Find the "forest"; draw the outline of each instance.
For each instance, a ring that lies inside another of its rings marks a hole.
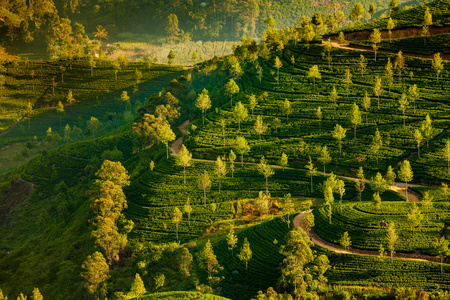
[[[449,73],[450,0],[369,2],[239,1],[150,1],[43,0],[23,1],[0,0],[0,285],[0,300],[13,299],[237,299],[447,299],[450,295],[449,203],[450,165]]]

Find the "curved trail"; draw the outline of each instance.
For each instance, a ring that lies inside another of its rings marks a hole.
[[[326,249],[336,252],[340,254],[349,254],[370,256],[375,257],[379,257],[379,252],[375,250],[366,250],[358,249],[350,247],[348,250],[344,250],[342,246],[331,243],[323,239],[315,233],[312,228],[308,234],[314,244]],[[409,260],[421,261],[440,262],[439,258],[433,256],[421,254],[411,253],[394,253],[393,257],[395,258]],[[294,217],[293,222],[295,228],[300,227],[304,229],[302,225],[303,225],[304,213],[313,211],[311,210],[301,212]],[[385,258],[389,260],[389,253],[387,253]]]
[[[171,144],[170,151],[176,156],[180,155],[179,154],[179,152],[183,143],[183,136],[182,136],[177,139]],[[186,120],[179,126],[178,127],[180,131],[184,134],[188,125],[190,124],[190,119]]]

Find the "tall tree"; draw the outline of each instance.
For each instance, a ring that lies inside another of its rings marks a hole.
[[[272,176],[275,173],[273,169],[267,162],[263,156],[260,161],[260,163],[258,166],[258,172],[264,176],[266,184],[266,193],[268,193],[268,177]]]
[[[348,131],[341,126],[342,125],[337,124],[336,125],[333,132],[332,133],[333,138],[334,138],[338,141],[340,154],[341,156],[341,150],[342,138],[343,140],[346,136],[346,131]]]
[[[219,193],[220,195],[221,187],[221,178],[225,176],[227,174],[226,163],[220,156],[218,156],[216,161],[216,165],[215,172],[219,179]]]
[[[328,207],[329,224],[331,224],[331,219],[332,213],[331,204],[333,203],[334,199],[332,188],[331,186],[327,186],[325,189],[324,193],[324,197],[325,203]]]
[[[405,112],[409,103],[407,97],[405,93],[403,93],[400,98],[399,101],[399,110],[401,110],[403,115],[403,127],[405,130]]]
[[[228,246],[228,249],[231,250],[232,254],[232,256],[234,256],[233,252],[235,247],[236,247],[238,240],[238,238],[234,231],[233,227],[230,227],[230,230],[226,237]]]
[[[232,106],[233,95],[238,94],[240,90],[239,87],[236,82],[232,79],[230,79],[225,85],[225,90],[224,90],[226,95],[230,97],[231,105]]]
[[[193,210],[192,206],[190,204],[190,200],[188,196],[185,206],[184,204],[184,212],[188,214],[188,226],[190,226],[190,217]]]
[[[449,241],[444,238],[446,237],[440,237],[437,241],[433,243],[433,246],[436,252],[438,257],[440,257],[441,265],[441,275],[443,272],[443,263],[444,257],[448,256],[450,255],[449,246]]]
[[[443,60],[440,55],[440,53],[436,53],[435,55],[434,53],[434,57],[432,61],[432,66],[434,70],[435,68],[436,74],[437,82],[439,82],[439,75],[444,68],[443,64]]]
[[[230,166],[232,173],[232,178],[234,178],[234,162],[236,158],[236,156],[232,149],[231,148],[229,155],[229,159],[231,166]]]
[[[258,115],[254,126],[255,130],[258,134],[259,138],[259,147],[261,150],[261,134],[263,134],[267,129],[267,125],[263,123],[262,117]]]
[[[340,245],[344,248],[345,252],[351,245],[351,239],[347,231],[345,232],[344,232],[340,240],[339,239]]]
[[[203,89],[201,93],[198,96],[196,102],[196,107],[200,109],[202,112],[202,124],[204,124],[204,119],[206,111],[210,108],[211,108],[211,100],[206,89]]]
[[[388,23],[387,21],[387,26],[389,37],[389,42],[392,42],[392,30],[395,26],[395,24],[393,20],[391,19],[393,18],[389,18]]]
[[[371,105],[371,100],[369,96],[367,91],[365,91],[365,94],[363,100],[362,106],[365,110],[366,112],[366,125],[368,125],[368,111]]]
[[[288,228],[290,228],[290,213],[292,209],[292,201],[291,194],[289,193],[285,195],[284,194],[283,212],[287,214],[287,220]]]
[[[121,64],[117,61],[113,61],[112,64],[112,66],[114,70],[115,77],[115,81],[117,81],[117,75],[118,73],[121,69]]]
[[[109,267],[103,255],[99,252],[96,252],[88,256],[81,266],[84,270],[80,275],[87,281],[85,286],[92,295],[98,299],[100,298],[99,291],[99,286],[106,281],[109,277]]]
[[[381,34],[379,30],[378,29],[374,29],[369,38],[370,42],[373,44],[372,46],[374,50],[375,56],[375,60],[376,62],[376,57],[378,46],[376,45],[382,41],[381,36]]]
[[[167,16],[165,27],[166,35],[166,39],[168,43],[173,43],[178,39],[180,32],[179,26],[179,22],[177,17],[175,14],[171,14]]]
[[[408,97],[413,101],[414,115],[416,112],[415,107],[416,109],[415,103],[416,99],[417,101],[419,97],[419,93],[417,87],[417,86],[415,83],[414,85],[409,87],[408,92]]]
[[[426,7],[425,9],[424,16],[424,20],[423,24],[425,29],[426,29],[426,36],[430,35],[429,34],[429,26],[432,25],[432,14],[430,12],[429,7]],[[425,44],[425,39],[424,42]]]
[[[395,60],[395,65],[397,69],[398,67],[399,75],[399,80],[401,83],[401,72],[405,65],[405,59],[402,53],[402,51],[399,51]]]
[[[379,128],[377,128],[372,141],[371,150],[376,154],[377,162],[377,166],[378,164],[379,154],[379,150],[380,150],[383,144],[381,135],[378,129]]]
[[[422,206],[426,209],[426,221],[428,224],[429,220],[429,208],[430,210],[433,206],[433,197],[430,192],[431,191],[426,191],[425,190],[424,195],[422,202]]]
[[[353,103],[351,112],[350,117],[350,122],[354,127],[354,138],[356,141],[356,127],[362,123],[361,113],[357,104],[355,103]]]
[[[328,39],[324,47],[324,49],[327,53],[327,58],[329,70],[331,67],[331,62],[332,58],[331,55],[331,51],[333,47],[332,48],[331,38],[328,38]]]
[[[318,117],[319,125],[319,133],[321,133],[321,129],[322,117],[322,111],[320,106],[319,106],[316,111],[316,114],[315,112],[317,119]]]
[[[93,77],[93,70],[96,66],[96,63],[93,56],[89,56],[89,65],[91,69],[91,77]]]
[[[136,297],[137,300],[139,300],[139,297],[146,293],[146,290],[143,282],[139,274],[140,273],[136,273],[134,281],[132,282],[131,289],[131,293],[133,293]]]
[[[330,99],[333,101],[334,115],[336,114],[336,109],[337,105],[336,102],[338,98],[338,94],[337,93],[336,88],[334,85],[333,88],[330,94]]]
[[[413,206],[407,216],[408,220],[410,223],[412,227],[412,238],[414,238],[415,228],[420,226],[422,219],[423,221],[423,216],[421,213],[419,207],[415,204],[417,203],[413,203]]]
[[[430,114],[427,114],[425,120],[421,125],[421,130],[425,138],[427,145],[427,149],[429,146],[429,141],[432,136],[434,130],[432,125],[432,121],[429,115]]]
[[[367,61],[363,55],[361,53],[360,58],[358,62],[358,66],[361,73],[362,78],[364,75],[365,70],[366,72],[367,66]]]
[[[276,69],[277,67],[277,85],[279,85],[279,70],[282,66],[282,62],[281,61],[278,57],[277,55],[275,59],[275,63],[274,65]]]
[[[321,77],[321,75],[318,68],[318,65],[314,65],[309,69],[308,76],[309,78],[313,78],[314,86],[314,91],[315,89],[315,83],[316,79],[320,79]]]
[[[240,122],[246,119],[248,115],[248,111],[246,107],[239,101],[235,106],[233,112],[235,118],[237,119],[238,123],[238,129],[240,130]]]
[[[287,121],[289,120],[289,116],[292,112],[292,109],[290,101],[287,100],[289,99],[285,99],[284,103],[283,101],[282,109],[284,114],[286,114],[287,120]]]
[[[340,212],[342,212],[342,198],[345,194],[345,185],[344,181],[339,179],[338,181],[337,179],[336,187],[339,193],[340,198],[339,202],[340,206]]]
[[[390,255],[391,259],[391,263],[393,263],[393,255],[395,252],[395,245],[399,237],[395,230],[395,224],[393,221],[389,223],[388,228],[388,236],[387,234],[388,239]]]
[[[359,167],[359,169],[357,173],[357,178],[359,178],[355,183],[355,187],[358,192],[359,199],[361,202],[362,192],[364,191],[365,187],[365,178],[364,174],[363,169],[362,167]]]
[[[268,216],[268,213],[271,205],[269,197],[270,197],[268,193],[264,193],[261,191],[260,191],[256,200],[255,203],[256,208],[260,215],[260,227],[262,224],[262,219],[263,213],[266,213],[266,216]]]
[[[61,125],[61,121],[62,123],[61,117],[62,113],[63,115],[65,111],[64,108],[64,106],[61,101],[58,101],[58,103],[56,107],[56,110],[57,112],[60,116],[60,127]]]
[[[211,187],[211,181],[208,173],[207,170],[204,170],[204,173],[199,175],[198,180],[198,185],[204,192],[204,207],[206,207],[206,191],[210,189]]]
[[[179,263],[179,267],[180,271],[185,278],[187,278],[191,275],[190,272],[190,271],[192,267],[193,257],[192,255],[187,248],[183,247],[180,252],[179,256],[178,257]]]
[[[208,279],[209,277],[210,279],[213,274],[217,273],[223,269],[218,262],[211,243],[210,240],[208,240],[203,250],[200,254],[200,258],[202,263],[203,268],[207,270],[208,274]]]
[[[250,247],[250,243],[248,242],[247,237],[246,238],[245,236],[243,245],[239,254],[238,253],[238,258],[242,261],[244,261],[246,265],[246,271],[248,267],[248,262],[252,257],[252,251]]]
[[[412,180],[413,178],[413,172],[411,168],[410,164],[408,160],[404,160],[401,164],[398,173],[398,178],[404,182],[405,182],[406,190],[406,201],[408,201],[408,182]]]
[[[324,173],[326,173],[325,165],[331,162],[331,157],[328,150],[327,146],[325,146],[321,148],[320,155],[318,160],[323,164],[324,168]]]
[[[390,58],[388,58],[388,61],[385,67],[385,72],[386,80],[388,81],[389,93],[390,95],[392,85],[393,83],[393,75],[392,64],[390,60]],[[380,83],[381,85],[381,82]]]
[[[166,157],[168,160],[169,156],[169,142],[171,142],[175,140],[176,136],[174,132],[172,130],[169,123],[166,121],[164,122],[163,122],[157,126],[157,139],[158,141],[163,143],[166,147]]]
[[[174,51],[171,48],[167,57],[169,66],[170,65],[172,65],[173,61],[174,61],[176,56],[175,55]],[[207,63],[206,66],[203,66],[202,64],[203,70],[204,71],[205,71],[207,77],[207,73],[211,71],[213,71],[214,68],[212,66],[214,65],[210,63]],[[207,71],[204,70],[207,69]]]
[[[375,79],[375,83],[373,89],[374,95],[376,95],[378,99],[378,105],[377,103],[378,111],[380,108],[380,97],[384,91],[382,86],[381,79],[380,77],[376,76]]]
[[[344,82],[346,85],[346,89],[347,99],[349,95],[349,86],[352,82],[352,75],[350,71],[350,69],[345,69],[345,73]]]
[[[317,172],[317,168],[315,168],[311,158],[311,156],[309,156],[309,160],[307,165],[306,166],[307,170],[308,169],[307,173],[311,180],[311,194],[313,191],[313,177]]]
[[[249,106],[252,112],[252,116],[253,118],[254,109],[257,105],[258,104],[256,96],[252,93],[249,98]]]
[[[288,155],[287,155],[283,152],[280,159],[279,163],[282,167],[284,173],[284,169],[288,166]]]
[[[375,207],[376,211],[376,217],[378,217],[378,212],[381,206],[381,198],[379,192],[377,192],[373,194],[372,201]]]
[[[415,129],[414,136],[414,138],[417,144],[418,156],[419,159],[420,157],[420,145],[423,138],[422,134],[419,129]]]
[[[91,131],[92,136],[92,140],[95,140],[95,138],[97,131],[101,124],[101,122],[96,118],[92,116],[90,120],[87,121],[87,124]]]
[[[390,166],[388,166],[387,172],[385,177],[387,185],[393,185],[395,184],[395,180],[397,176],[394,171],[392,167]]]
[[[174,222],[176,226],[176,238],[178,242],[178,226],[182,219],[183,214],[182,214],[181,210],[177,207],[175,207],[174,210],[172,220],[173,224]]]
[[[236,149],[236,152],[241,155],[241,164],[243,167],[243,155],[248,153],[250,150],[250,145],[249,147],[247,140],[244,138],[246,137],[236,137],[235,145]]]
[[[182,166],[184,170],[183,174],[184,184],[186,184],[186,167],[188,167],[192,165],[192,155],[189,151],[185,146],[184,144],[183,144],[180,149],[179,154],[176,158],[176,161],[177,165]]]
[[[35,287],[33,290],[32,295],[32,300],[44,300],[44,299],[38,288]],[[0,294],[0,299],[3,300],[8,300],[6,299],[2,299],[1,295]]]

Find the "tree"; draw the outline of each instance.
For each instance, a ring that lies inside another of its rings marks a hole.
[[[178,207],[175,207],[174,209],[172,221],[175,223],[176,227],[176,238],[178,241],[178,226],[180,222],[182,219],[182,215],[183,215],[181,211]]]
[[[204,173],[199,175],[198,180],[198,185],[204,192],[204,207],[206,207],[206,190],[209,190],[211,186],[211,181],[208,173],[207,170],[204,170]]]
[[[91,69],[91,77],[93,77],[93,69],[96,67],[96,63],[93,56],[90,56],[89,59],[89,65]]]
[[[180,252],[178,259],[180,263],[179,268],[184,277],[187,278],[190,276],[190,271],[192,267],[193,257],[192,255],[187,248],[183,247]]]
[[[376,57],[378,46],[376,45],[382,41],[381,36],[381,34],[379,30],[378,29],[374,29],[369,38],[370,42],[374,45],[371,47],[373,47],[375,54],[375,60],[376,62]]]
[[[60,113],[60,127],[61,125],[61,115],[65,112],[64,107],[64,106],[61,101],[58,101],[58,103],[56,107],[56,111],[57,111],[59,115]]]
[[[72,90],[69,90],[68,95],[66,99],[66,100],[69,104],[73,104],[76,100],[73,96]]]
[[[153,59],[152,61],[151,57],[148,57],[146,62],[148,69],[149,73],[150,72],[151,68],[153,64]]]
[[[225,145],[225,131],[226,123],[225,119],[221,118],[223,119],[220,119],[220,125],[222,129],[222,132],[223,142]]]
[[[378,130],[378,128],[377,128],[373,138],[372,146],[371,147],[372,151],[376,154],[377,161],[377,165],[378,165],[379,151],[381,148],[383,144],[380,132]]]
[[[230,167],[232,171],[232,178],[234,178],[234,162],[236,158],[236,156],[234,152],[232,151],[234,150],[230,150],[229,156],[229,160],[231,164],[231,167]]]
[[[258,172],[264,176],[265,177],[266,185],[266,194],[268,191],[268,177],[272,176],[275,173],[272,167],[268,164],[267,163],[264,157],[265,156],[263,156],[260,161],[260,163],[258,166]]]
[[[246,271],[248,267],[248,262],[252,257],[252,251],[250,247],[250,243],[248,242],[247,237],[245,237],[243,245],[239,254],[238,253],[238,258],[242,261],[244,261],[246,265]]]
[[[164,286],[165,279],[165,275],[161,273],[160,273],[153,277],[154,281],[155,289],[158,290],[162,287]]]
[[[262,117],[258,115],[254,126],[256,132],[258,133],[259,137],[259,144],[261,150],[261,134],[263,134],[267,129],[267,125],[263,123]]]
[[[349,18],[357,24],[360,24],[360,17],[366,14],[366,12],[361,3],[357,2],[354,5],[353,9],[351,11]]]
[[[388,188],[386,181],[382,176],[380,172],[377,172],[376,176],[371,180],[371,185],[373,190],[378,193],[382,193],[386,191]]]
[[[313,191],[313,177],[317,172],[317,168],[315,168],[313,163],[312,162],[311,156],[309,156],[309,160],[307,165],[306,166],[307,170],[308,169],[307,173],[311,180],[311,194]]]
[[[320,79],[321,78],[321,74],[320,73],[317,65],[313,65],[309,70],[308,75],[309,78],[313,78],[314,86],[314,91],[315,89],[315,83],[316,79]]]
[[[338,42],[340,45],[345,44],[348,42],[346,41],[344,33],[341,30],[338,37]]]
[[[426,31],[426,36],[430,35],[429,34],[429,26],[432,25],[432,14],[430,12],[429,7],[427,7],[425,8],[424,17],[424,23],[423,21],[424,28]],[[424,42],[425,44],[425,39]]]
[[[235,145],[236,149],[236,152],[241,155],[241,164],[243,167],[243,155],[248,153],[250,150],[250,145],[249,147],[247,140],[244,138],[246,137],[236,137]]]
[[[173,43],[178,39],[180,32],[178,19],[176,15],[175,14],[171,14],[167,16],[165,27],[166,35],[166,39],[168,43]]]
[[[449,175],[450,173],[450,140],[446,140],[445,146],[443,150],[442,149],[442,153],[444,157],[447,161],[447,167]]]
[[[224,162],[220,156],[218,156],[216,162],[216,167],[215,172],[219,179],[219,194],[221,190],[221,177],[224,177],[227,173],[226,164],[225,160]]]
[[[170,66],[173,62],[175,58],[175,54],[173,50],[171,49],[169,52],[168,57],[167,55],[168,63]]]
[[[340,199],[339,203],[340,205],[340,212],[342,212],[342,198],[345,194],[345,185],[344,181],[339,179],[338,181],[337,179],[336,187],[339,193]]]
[[[370,107],[371,103],[371,100],[369,96],[368,97],[368,93],[369,92],[365,91],[365,96],[364,96],[362,105],[366,112],[366,125],[368,125],[368,111]]]
[[[443,63],[443,61],[440,55],[440,53],[436,53],[435,55],[434,53],[434,57],[432,61],[432,66],[436,71],[437,84],[439,81],[439,75],[444,68]]]
[[[286,114],[287,118],[287,122],[289,118],[289,116],[292,112],[291,103],[286,98],[285,101],[284,100],[282,108],[284,114]]]
[[[17,298],[17,300],[27,300],[27,296],[26,296],[22,293],[21,292]]]
[[[399,10],[398,4],[398,0],[391,0],[390,4],[389,5],[390,9],[391,7],[391,12],[398,12]]]
[[[252,93],[249,98],[249,106],[252,112],[252,116],[253,118],[254,109],[257,105],[258,103],[255,95]]]
[[[346,85],[346,89],[347,99],[349,95],[349,86],[352,82],[352,74],[350,73],[350,69],[345,69],[345,73],[344,82]]]
[[[256,199],[255,204],[256,208],[259,212],[260,216],[260,227],[262,223],[262,218],[264,211],[266,214],[267,217],[268,215],[269,209],[271,205],[269,197],[270,197],[268,193],[263,193],[261,190],[258,195],[258,199]]]
[[[33,290],[32,295],[32,299],[35,300],[44,300],[43,297],[38,288],[35,287]],[[0,300],[8,300],[6,299],[2,299],[1,294],[0,295]]]
[[[64,66],[60,66],[61,75],[62,83],[64,83],[64,73],[66,69]]]
[[[308,234],[315,225],[314,218],[314,214],[311,212],[313,211],[308,211],[304,213],[304,224],[303,224],[305,228],[306,233]]]
[[[354,127],[354,138],[356,141],[356,127],[362,123],[361,113],[357,104],[355,103],[353,103],[352,109],[350,117],[350,121],[351,123]]]
[[[227,235],[226,240],[227,238],[228,249],[231,250],[232,254],[232,256],[234,256],[233,251],[237,244],[238,240],[238,239],[237,235],[235,235],[233,227],[230,227],[230,230],[228,234]]]
[[[288,166],[288,156],[283,152],[281,157],[280,160],[279,164],[282,166],[283,170],[284,173],[284,169]]]
[[[321,148],[320,155],[318,160],[323,164],[324,168],[324,173],[326,173],[325,167],[327,163],[331,162],[331,158],[327,148],[327,146],[325,146]]]
[[[395,178],[397,177],[391,166],[388,166],[387,172],[385,178],[387,185],[394,185],[395,183]]]
[[[393,255],[395,252],[395,245],[398,239],[398,235],[395,230],[395,224],[393,221],[389,223],[388,228],[388,243],[390,254],[391,259],[391,263],[393,263]]]
[[[364,74],[365,70],[366,72],[367,66],[367,61],[363,55],[361,53],[360,58],[359,62],[358,60],[358,65],[360,72],[361,70],[361,75],[363,78]]]
[[[109,267],[103,255],[99,252],[95,252],[94,254],[88,256],[84,262],[83,261],[82,267],[85,271],[80,274],[86,281],[85,287],[88,289],[89,293],[93,294],[99,300],[99,285],[106,281],[109,277]]]
[[[385,67],[386,78],[388,82],[389,89],[389,93],[390,95],[392,85],[393,83],[393,75],[392,64],[390,60],[390,58],[388,58],[388,61]],[[381,85],[381,82],[380,83]]]
[[[230,79],[225,85],[225,94],[230,97],[231,105],[232,107],[232,99],[234,94],[238,94],[240,89],[236,82],[232,79]]]
[[[211,102],[210,98],[206,89],[203,89],[201,93],[198,96],[196,102],[196,107],[200,109],[202,112],[202,124],[204,124],[204,119],[206,111],[207,110],[210,108],[211,108]]]
[[[279,70],[282,66],[282,62],[281,61],[278,57],[277,55],[275,59],[275,63],[274,65],[276,69],[277,67],[277,85],[279,85]]]
[[[55,93],[55,89],[57,85],[57,81],[56,83],[55,78],[52,78],[52,94],[54,97]]]
[[[426,211],[426,221],[428,224],[429,218],[429,209],[433,207],[433,202],[432,204],[433,197],[430,192],[431,191],[426,191],[425,190],[424,195],[422,202],[423,207],[425,207]]]
[[[87,124],[90,129],[92,134],[92,137],[93,141],[95,139],[95,135],[97,132],[97,131],[101,124],[99,120],[97,118],[93,117],[91,117],[91,119],[87,121]]]
[[[273,122],[273,126],[275,126],[276,132],[277,134],[278,132],[278,127],[280,127],[281,123],[280,119],[278,118],[274,118]]]
[[[113,61],[112,64],[114,70],[115,76],[115,81],[117,81],[117,75],[120,70],[121,70],[121,66],[119,62],[117,61]]]
[[[166,147],[166,157],[168,160],[169,156],[169,142],[171,142],[175,140],[176,136],[174,132],[172,130],[169,123],[166,121],[160,124],[157,128],[157,140],[163,143]]]
[[[143,76],[141,71],[139,71],[136,67],[135,74],[136,84],[139,84],[139,81],[142,77]]]
[[[319,132],[321,132],[321,128],[322,116],[322,111],[320,106],[319,106],[316,111],[316,113],[315,113],[318,119],[319,123]]]
[[[330,94],[330,99],[333,101],[334,115],[336,114],[336,109],[337,105],[336,102],[338,98],[338,96],[335,86],[333,86],[333,88]]]
[[[411,168],[410,164],[408,160],[404,160],[401,164],[398,173],[398,178],[404,182],[405,182],[406,190],[406,201],[408,201],[408,182],[412,180],[413,178],[413,172]]]
[[[415,83],[414,85],[409,87],[408,92],[408,97],[413,101],[414,113],[414,114],[416,113],[415,108],[416,108],[415,103],[416,99],[417,101],[419,97],[419,93],[417,87],[417,86]]]
[[[407,97],[405,93],[403,93],[399,100],[399,110],[401,110],[403,114],[403,127],[405,130],[405,113],[406,109],[409,104]]]
[[[324,194],[325,204],[328,205],[328,212],[329,220],[329,224],[331,224],[331,219],[332,213],[331,204],[333,203],[334,199],[332,188],[331,186],[327,186],[325,189]]]
[[[423,138],[423,137],[419,129],[416,129],[414,134],[414,138],[417,143],[418,154],[418,158],[420,158],[420,145]]]
[[[344,248],[345,252],[351,245],[351,239],[347,231],[345,232],[344,232],[339,242],[340,242],[340,245]]]
[[[423,221],[423,216],[421,213],[419,207],[415,204],[417,203],[413,203],[413,206],[407,216],[409,222],[410,222],[413,231],[412,238],[414,238],[415,228],[419,226],[420,226],[422,219]]]
[[[143,282],[139,274],[140,273],[136,273],[134,281],[132,282],[131,289],[131,293],[133,293],[136,297],[139,300],[139,297],[147,292],[146,291],[146,290]]]
[[[291,194],[289,193],[285,195],[284,196],[283,214],[284,213],[288,214],[287,215],[287,220],[288,228],[290,228],[290,214],[292,207],[292,201]]]
[[[358,192],[359,199],[361,202],[362,192],[364,191],[365,187],[365,180],[362,167],[360,167],[358,172],[357,177],[359,178],[355,183],[355,187]]]
[[[377,103],[378,111],[380,108],[380,97],[384,91],[382,86],[381,79],[380,77],[376,76],[375,79],[375,83],[373,89],[374,95],[377,96],[378,100],[378,105]]]
[[[190,200],[188,196],[186,204],[184,206],[184,212],[188,214],[188,226],[190,226],[190,217],[193,210],[192,206],[190,204]]]
[[[437,241],[433,243],[433,246],[436,252],[438,257],[440,257],[441,265],[441,275],[443,272],[443,263],[444,257],[448,256],[450,255],[449,246],[449,241],[444,238],[446,237],[440,237]]]
[[[393,20],[391,19],[393,18],[389,18],[388,22],[387,23],[387,27],[389,36],[389,40],[391,43],[392,39],[392,30],[395,26],[395,24]]]
[[[207,270],[208,274],[208,278],[211,278],[211,275],[216,273],[222,270],[223,269],[218,262],[215,254],[214,253],[210,240],[208,240],[203,250],[200,254],[200,258],[202,262],[203,268]]]
[[[381,198],[379,192],[377,192],[373,194],[372,201],[376,209],[376,217],[378,217],[378,212],[381,206]]]
[[[424,121],[421,126],[421,130],[425,138],[427,145],[427,149],[429,146],[429,141],[432,135],[434,130],[432,126],[432,122],[430,116],[429,118],[429,114],[428,113]]]
[[[368,11],[371,16],[371,20],[373,20],[373,15],[375,14],[376,10],[376,8],[374,4],[372,3],[370,3],[369,10],[370,11]]]
[[[333,132],[332,133],[333,139],[334,137],[337,141],[338,140],[340,154],[341,156],[341,146],[342,138],[343,140],[346,136],[346,129],[342,128],[342,126],[338,124],[336,124],[336,125]]]
[[[192,160],[192,155],[189,151],[185,146],[184,144],[183,144],[180,149],[179,154],[176,158],[176,161],[177,165],[182,166],[184,169],[184,184],[186,184],[186,167],[187,167],[191,166]]]
[[[331,55],[331,51],[333,47],[332,48],[331,38],[328,38],[328,39],[324,47],[324,49],[327,53],[327,58],[329,70],[331,67],[331,59],[332,61]]]
[[[238,122],[238,127],[240,131],[240,122],[246,119],[248,115],[248,111],[246,107],[239,101],[234,108],[233,113],[234,113],[234,117],[236,118]]]
[[[122,91],[121,97],[121,101],[126,102],[126,112],[128,109],[128,107],[131,107],[130,101],[130,97],[127,95],[127,91]]]
[[[399,73],[399,79],[401,82],[401,70],[404,68],[405,64],[405,60],[402,54],[402,51],[399,51],[395,61],[395,65],[398,69]]]
[[[294,55],[291,56],[291,60],[293,67],[294,69],[295,67],[295,59]]]

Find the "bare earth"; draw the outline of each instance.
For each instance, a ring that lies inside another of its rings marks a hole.
[[[171,144],[170,151],[176,156],[180,155],[179,154],[179,152],[183,143],[183,136],[177,139]],[[189,120],[185,120],[178,128],[183,134],[186,130],[186,129],[190,122]]]

